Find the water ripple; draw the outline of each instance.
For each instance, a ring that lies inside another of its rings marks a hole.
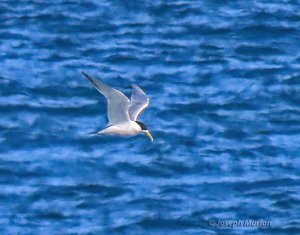
[[[76,234],[194,234],[300,234],[299,212],[299,146],[300,142],[299,81],[300,56],[299,51],[299,4],[290,0],[261,2],[255,1],[195,1],[177,0],[170,2],[159,0],[145,2],[112,0],[80,2],[59,0],[55,3],[40,1],[0,1],[0,68],[0,182],[2,189],[0,195],[0,232],[4,234]],[[126,138],[93,136],[86,133],[106,127],[106,101],[80,74],[85,71],[105,81],[130,96],[129,86],[134,83],[142,87],[151,98],[150,108],[139,118],[148,125],[155,139],[152,144],[143,136]],[[272,228],[234,228],[229,230],[209,226],[208,221],[213,220],[240,219],[271,220]]]

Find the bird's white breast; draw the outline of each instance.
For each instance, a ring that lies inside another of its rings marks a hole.
[[[100,134],[117,135],[134,135],[138,134],[141,130],[140,126],[135,122],[133,121],[129,121],[131,122],[124,122],[116,125],[110,126],[99,133]]]

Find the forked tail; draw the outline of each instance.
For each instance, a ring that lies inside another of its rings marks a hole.
[[[90,132],[87,134],[91,135],[95,134],[99,134],[99,131],[92,131],[94,132]]]

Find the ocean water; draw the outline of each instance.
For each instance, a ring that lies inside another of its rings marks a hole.
[[[300,234],[300,2],[291,0],[249,1],[199,1],[176,0],[172,1],[154,0],[150,1],[116,0],[91,1],[59,0],[53,1],[31,0],[1,0],[0,8],[0,234],[252,234]],[[150,98],[150,107],[139,118],[147,125],[156,140],[152,143],[143,135],[128,138],[92,136],[87,133],[107,126],[106,101],[81,75],[81,70],[99,78],[130,96],[132,83],[138,84]],[[267,221],[268,226],[226,226],[230,221]]]

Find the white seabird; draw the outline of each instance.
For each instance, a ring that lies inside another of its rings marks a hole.
[[[109,122],[108,127],[100,131],[93,132],[94,134],[113,135],[131,136],[143,133],[147,135],[151,141],[153,141],[153,137],[144,123],[137,121],[139,116],[149,105],[149,99],[143,91],[137,85],[133,84],[132,87],[132,95],[130,100],[121,92],[109,86],[102,81],[94,78],[83,72],[81,73],[94,85],[97,90],[105,96],[108,102],[108,116]]]

